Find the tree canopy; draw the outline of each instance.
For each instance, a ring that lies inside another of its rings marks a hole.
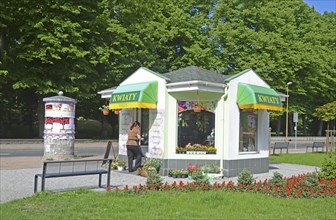
[[[39,1],[25,0],[9,1],[0,1],[0,91],[1,105],[0,132],[14,124],[26,124],[30,126],[37,120],[38,112],[37,108],[43,97],[52,96],[61,90],[68,96],[79,99],[77,115],[89,118],[99,118],[97,108],[101,102],[96,91],[117,85],[130,74],[142,66],[161,73],[193,65],[225,74],[234,74],[248,68],[255,70],[266,82],[279,91],[285,92],[287,82],[294,82],[289,88],[290,94],[290,111],[306,115],[311,127],[315,108],[336,100],[335,42],[336,24],[335,12],[320,14],[300,0],[253,0],[249,1],[237,0],[164,0],[160,1],[148,0],[121,1],[117,0],[78,1],[70,0],[43,0]],[[2,132],[2,137],[7,136]]]

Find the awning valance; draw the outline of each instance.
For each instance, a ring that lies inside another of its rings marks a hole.
[[[238,83],[237,100],[238,105],[240,109],[259,109],[271,111],[282,111],[282,104],[279,96],[276,91],[270,88],[269,88],[258,86],[242,83]]]
[[[116,90],[112,93],[109,104],[109,109],[113,109],[134,108],[156,108],[157,97],[158,91],[158,81],[152,81],[150,82],[146,82],[134,84],[124,85],[118,86]]]

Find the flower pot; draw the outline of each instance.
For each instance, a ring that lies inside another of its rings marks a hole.
[[[118,171],[123,171],[124,167],[122,166],[118,166]]]
[[[120,111],[120,109],[115,109],[114,112],[115,115],[119,115]]]
[[[201,107],[199,106],[194,106],[193,108],[194,112],[201,112]]]
[[[109,110],[107,109],[103,109],[102,111],[103,115],[109,115]]]

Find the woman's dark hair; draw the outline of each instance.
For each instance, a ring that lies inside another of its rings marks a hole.
[[[139,126],[140,128],[140,123],[137,121],[133,122],[133,123],[130,128],[131,131],[135,126]]]

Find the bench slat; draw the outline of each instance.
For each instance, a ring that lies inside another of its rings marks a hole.
[[[65,172],[55,173],[51,173],[45,174],[45,178],[58,177],[74,176],[87,175],[104,174],[108,173],[108,171],[106,170],[97,170],[95,171],[88,171],[72,172]]]

